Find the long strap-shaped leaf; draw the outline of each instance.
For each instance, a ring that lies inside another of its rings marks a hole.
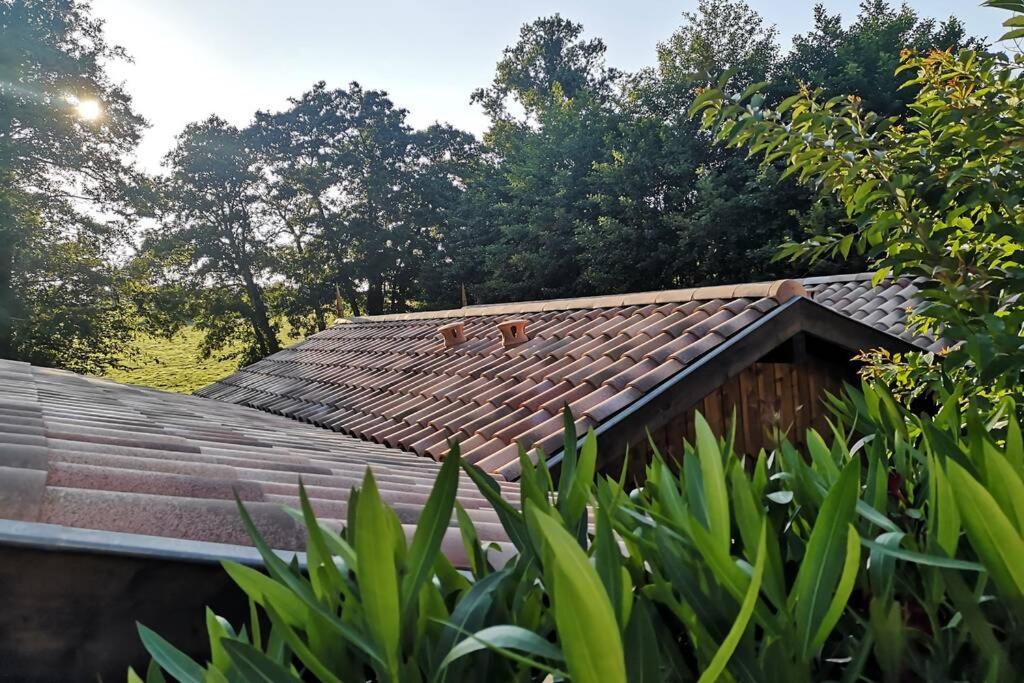
[[[843,571],[834,595],[827,611],[821,621],[812,644],[812,650],[819,650],[840,619],[846,607],[854,586],[860,563],[860,538],[854,526],[850,523],[848,530]]]
[[[843,470],[838,480],[826,496],[813,529],[790,597],[796,620],[797,645],[801,656],[806,662],[815,654],[814,643],[819,624],[828,610],[829,600],[834,594],[843,569],[844,561],[842,547],[848,540],[847,529],[854,515],[860,482],[859,461],[853,458]]]
[[[1024,540],[990,493],[962,467],[952,460],[947,460],[947,471],[950,481],[957,493],[956,500],[965,530],[972,546],[1005,598],[1017,601],[1024,599]]]
[[[767,559],[766,536],[766,520],[762,520],[757,549],[757,557],[751,579],[736,619],[708,666],[701,675],[698,683],[708,683],[718,680],[739,643],[751,619],[759,594]]]
[[[410,547],[407,560],[408,573],[402,583],[402,619],[403,623],[407,620],[412,609],[417,603],[416,598],[422,585],[429,577],[434,565],[434,557],[438,552],[450,523],[457,492],[460,468],[460,454],[457,445],[452,447],[435,481],[434,485],[420,516]]]
[[[575,539],[552,517],[527,501],[526,511],[532,530],[536,529],[543,538],[545,573],[552,581],[555,620],[562,649],[571,678],[576,683],[626,683],[625,662],[620,631],[611,602],[596,571]]]

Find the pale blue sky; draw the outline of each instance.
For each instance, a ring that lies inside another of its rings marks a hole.
[[[479,108],[468,104],[470,91],[489,82],[502,49],[515,40],[521,23],[556,12],[584,24],[589,36],[601,36],[608,45],[608,63],[628,71],[653,63],[656,43],[668,37],[680,23],[680,13],[696,6],[696,0],[524,0],[519,2],[379,0],[368,2],[336,0],[92,0],[96,15],[106,20],[109,37],[129,50],[136,63],[115,69],[114,77],[125,81],[141,113],[152,123],[139,152],[142,165],[153,171],[185,123],[216,113],[237,124],[245,124],[257,109],[280,109],[288,96],[300,94],[319,79],[338,87],[357,79],[364,87],[386,89],[397,104],[410,110],[410,122],[419,127],[441,119],[480,135],[487,123]],[[974,0],[913,0],[909,3],[925,15],[944,17],[956,12],[973,34],[995,38],[1005,13],[979,7]],[[750,4],[779,29],[782,44],[811,27],[813,0],[750,0]],[[826,7],[850,20],[856,12],[858,0],[823,0]]]

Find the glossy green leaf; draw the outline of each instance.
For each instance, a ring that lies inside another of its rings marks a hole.
[[[152,630],[137,622],[137,630],[144,647],[156,663],[166,672],[180,683],[203,683],[205,677],[204,670],[200,665]]]
[[[620,633],[614,611],[601,581],[586,555],[572,536],[554,519],[527,503],[526,511],[531,523],[543,538],[545,549],[545,570],[550,572],[556,625],[569,673],[575,683],[616,683],[626,681],[624,658]]]
[[[394,529],[389,519],[389,510],[382,504],[371,469],[367,470],[360,493],[356,520],[358,525],[355,546],[357,557],[357,572],[363,605],[366,615],[368,628],[383,655],[390,676],[397,681],[399,666],[400,611],[399,602],[399,586],[395,562],[396,544],[400,541],[394,537]]]

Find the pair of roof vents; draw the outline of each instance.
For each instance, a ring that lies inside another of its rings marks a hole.
[[[526,327],[529,320],[523,319],[504,320],[496,325],[501,335],[503,347],[507,348],[524,343],[529,339],[526,333]],[[459,345],[467,340],[463,322],[456,322],[441,326],[437,329],[444,341],[445,348],[450,348]]]

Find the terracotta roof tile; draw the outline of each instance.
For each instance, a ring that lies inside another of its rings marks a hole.
[[[546,446],[560,443],[562,407],[568,402],[581,417],[581,427],[596,424],[678,372],[733,334],[755,323],[783,299],[802,293],[799,283],[761,283],[544,302],[470,307],[461,310],[352,319],[332,327],[200,391],[201,395],[287,415],[436,458],[447,452],[446,435],[460,433],[466,455],[498,475],[518,470],[516,442]],[[529,342],[503,349],[496,324],[513,317],[526,320]],[[446,350],[436,327],[452,322],[463,322],[468,341]]]
[[[343,519],[349,490],[360,482],[367,467],[373,468],[383,499],[395,502],[404,521],[414,523],[437,475],[437,462],[283,417],[266,415],[242,406],[125,385],[10,361],[0,361],[0,518],[42,522],[74,527],[226,543],[249,544],[233,498],[239,495],[272,545],[284,549],[302,549],[303,531],[281,507],[281,502],[296,503],[299,479],[306,483],[313,506],[325,515]],[[490,540],[505,540],[475,486],[464,477],[459,483],[458,498]],[[515,502],[519,496],[513,487],[503,484],[503,495]],[[307,415],[318,414],[298,399],[293,403]],[[302,393],[319,388],[283,381]],[[371,425],[388,424],[389,419],[371,415]],[[445,440],[434,430],[430,430],[431,440]]]
[[[601,422],[758,321],[789,298],[808,293],[818,302],[924,347],[934,343],[906,333],[906,308],[916,303],[917,286],[910,280],[887,281],[873,288],[867,275],[721,286],[591,298],[468,307],[460,310],[360,318],[344,321],[198,392],[202,395],[300,418],[365,438],[375,438],[435,457],[443,456],[438,431],[461,434],[465,452],[502,477],[518,471],[515,441],[525,439],[543,447],[559,447],[561,430],[559,411],[566,402],[584,410],[585,424]],[[512,318],[526,319],[529,342],[503,349],[496,323]],[[449,322],[463,322],[469,341],[446,350],[435,328]]]
[[[876,286],[872,286],[872,273],[860,273],[858,274],[805,278],[802,283],[811,298],[842,313],[930,351],[938,351],[948,346],[948,341],[923,336],[908,329],[906,324],[907,310],[920,304],[919,291],[924,280],[904,277],[885,279]]]

